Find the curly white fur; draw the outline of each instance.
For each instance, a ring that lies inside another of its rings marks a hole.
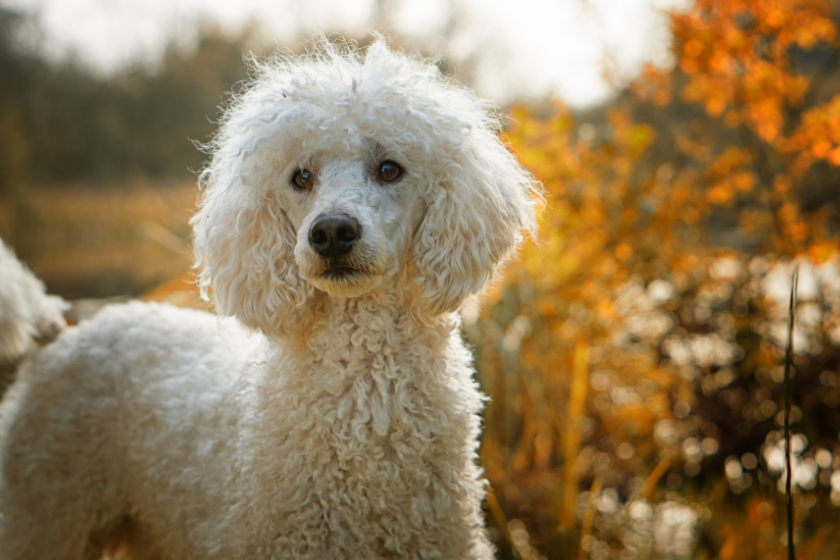
[[[235,317],[252,335],[230,320],[190,311],[138,303],[107,308],[96,319],[71,330],[26,362],[0,413],[0,560],[74,560],[94,557],[128,526],[145,553],[180,559],[363,559],[367,558],[484,559],[492,557],[480,508],[485,488],[476,462],[482,397],[472,378],[471,358],[460,337],[457,311],[465,298],[481,290],[534,224],[535,183],[498,140],[496,122],[473,94],[443,79],[433,64],[394,53],[380,40],[364,53],[320,43],[314,53],[302,58],[284,56],[256,66],[255,83],[230,106],[212,148],[212,162],[201,178],[202,200],[193,221],[201,289],[212,293],[220,314]],[[362,233],[341,263],[355,274],[328,274],[335,262],[315,251],[308,237],[313,223],[326,214],[356,219]],[[377,166],[388,159],[405,170],[396,182],[377,180]],[[293,176],[304,168],[316,179],[310,189],[295,188]]]
[[[0,364],[14,362],[32,348],[35,342],[48,342],[55,338],[65,325],[63,314],[69,306],[59,297],[46,295],[44,285],[16,259],[14,253],[0,241]]]

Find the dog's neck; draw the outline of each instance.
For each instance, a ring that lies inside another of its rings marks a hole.
[[[429,364],[409,363],[412,356],[443,356],[458,333],[461,318],[455,313],[447,313],[431,316],[416,305],[405,305],[405,294],[394,290],[380,290],[355,298],[330,297],[320,292],[306,321],[302,321],[292,337],[271,343],[278,362],[286,363],[290,361],[305,366],[314,375],[324,375],[323,382],[338,381],[359,373],[384,367],[408,369],[426,368]]]
[[[475,449],[463,443],[475,439],[478,429],[476,415],[483,405],[483,400],[472,378],[471,355],[465,348],[459,334],[460,318],[455,312],[433,316],[418,316],[415,309],[398,305],[382,294],[370,294],[352,299],[325,298],[306,331],[300,331],[295,339],[272,342],[265,376],[258,378],[254,393],[258,398],[259,417],[272,441],[284,439],[292,422],[311,437],[312,430],[324,435],[331,449],[345,449],[351,456],[360,446],[373,448],[394,460],[395,446],[425,458],[408,461],[415,465],[448,454],[473,456]],[[282,425],[284,434],[276,432]]]

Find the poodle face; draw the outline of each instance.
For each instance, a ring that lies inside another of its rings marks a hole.
[[[445,80],[433,64],[391,52],[381,40],[365,51],[344,51],[323,42],[307,58],[282,57],[256,66],[254,84],[230,106],[212,148],[212,161],[200,180],[204,191],[193,225],[200,286],[205,294],[212,288],[218,311],[274,338],[292,334],[318,296],[354,298],[380,289],[403,290],[423,313],[433,315],[457,310],[467,296],[479,292],[521,240],[523,232],[534,231],[538,186],[501,143],[496,120],[472,93]]]
[[[277,196],[296,233],[294,257],[302,278],[316,288],[331,296],[356,297],[395,279],[409,250],[412,234],[421,219],[424,203],[410,165],[400,165],[383,147],[363,144],[345,153],[302,153],[301,163],[292,163],[280,175],[287,179],[287,185],[279,185]]]

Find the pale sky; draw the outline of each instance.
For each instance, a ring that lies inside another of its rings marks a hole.
[[[662,10],[686,5],[686,0],[462,0],[464,32],[450,45],[442,46],[457,56],[476,44],[484,45],[477,84],[480,93],[502,104],[516,97],[554,94],[575,107],[598,103],[610,94],[610,85],[602,78],[606,61],[619,78],[632,77],[648,59],[660,65],[669,64],[667,22]],[[74,55],[102,73],[112,72],[126,63],[142,60],[152,64],[159,58],[167,41],[176,36],[188,48],[202,18],[218,21],[224,30],[234,36],[249,21],[257,21],[266,35],[282,43],[301,40],[317,32],[363,31],[371,27],[372,0],[0,0],[4,6],[35,11],[45,35],[42,47],[53,59]],[[401,0],[395,19],[395,27],[421,44],[424,37],[443,25],[448,0]]]

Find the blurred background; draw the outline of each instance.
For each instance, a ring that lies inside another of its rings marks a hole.
[[[798,558],[840,558],[840,56],[838,0],[523,0],[517,3],[464,0],[242,1],[0,0],[0,234],[54,292],[76,302],[73,319],[80,320],[110,298],[137,297],[201,307],[191,282],[188,220],[195,201],[195,173],[206,159],[196,146],[211,139],[222,105],[247,77],[243,53],[302,52],[314,32],[367,45],[370,28],[385,32],[395,48],[440,58],[440,69],[490,98],[508,115],[505,142],[545,186],[546,202],[538,241],[530,243],[479,305],[464,309],[464,333],[475,351],[479,382],[489,396],[481,456],[491,488],[486,514],[502,559],[786,559],[783,485],[782,386],[792,268],[799,264],[792,401],[795,538]]]

